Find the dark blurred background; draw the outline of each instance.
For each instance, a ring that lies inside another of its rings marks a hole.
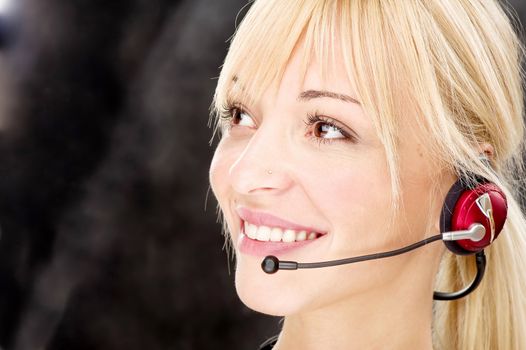
[[[213,132],[207,127],[209,108],[220,65],[226,53],[227,39],[233,34],[237,15],[247,0],[0,0],[0,349],[109,349],[143,350],[170,349],[256,349],[259,343],[279,330],[279,319],[261,315],[247,309],[237,298],[217,218],[216,201],[208,190],[208,167],[214,148],[208,144]],[[522,0],[511,1],[522,17],[526,8]]]

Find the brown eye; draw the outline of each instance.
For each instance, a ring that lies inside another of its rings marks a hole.
[[[255,127],[256,126],[254,121],[252,117],[247,113],[241,109],[236,107],[234,107],[231,112],[232,116],[232,125],[241,126],[251,127]]]
[[[330,123],[321,120],[313,123],[313,136],[326,139],[343,139],[347,138],[344,131],[340,128]]]
[[[330,144],[334,141],[339,142],[344,142],[357,143],[358,138],[352,131],[348,132],[344,127],[340,126],[338,122],[331,118],[316,114],[309,114],[307,119],[305,122],[307,135],[312,139],[320,143],[326,143]]]

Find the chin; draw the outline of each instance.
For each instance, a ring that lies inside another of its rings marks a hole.
[[[378,273],[377,269],[384,267],[377,264],[365,262],[359,265],[336,267],[330,269],[286,271],[280,271],[269,275],[262,271],[260,265],[263,258],[243,255],[237,255],[235,279],[236,291],[241,301],[249,308],[258,312],[274,316],[289,316],[337,305],[353,304],[355,302],[363,302],[363,296],[382,287],[387,281],[384,273]]]
[[[249,308],[255,311],[269,315],[276,316],[285,316],[298,313],[303,310],[305,302],[303,298],[305,294],[302,288],[298,288],[299,284],[295,283],[289,279],[287,275],[283,274],[268,275],[261,270],[257,268],[261,262],[247,261],[240,259],[237,264],[236,270],[235,283],[237,293],[241,301]]]

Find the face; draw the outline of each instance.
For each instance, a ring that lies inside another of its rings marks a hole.
[[[330,268],[282,271],[269,275],[261,270],[262,258],[272,254],[283,260],[313,262],[337,259],[394,249],[424,238],[429,210],[437,205],[430,192],[433,171],[410,127],[410,119],[403,121],[399,138],[400,173],[402,185],[402,210],[391,223],[391,186],[385,152],[372,123],[358,102],[341,60],[323,80],[317,62],[311,62],[305,78],[302,74],[300,56],[294,54],[279,85],[266,91],[261,99],[252,105],[240,105],[233,101],[230,123],[217,148],[210,169],[211,186],[226,220],[236,254],[236,289],[243,302],[254,310],[273,315],[287,315],[320,308],[352,300],[358,296],[396,287],[402,277],[419,268],[413,259],[421,253],[407,254],[398,257]],[[435,214],[438,222],[438,206]]]

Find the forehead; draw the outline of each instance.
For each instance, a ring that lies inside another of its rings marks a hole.
[[[339,47],[334,49],[334,55],[326,58],[327,62],[320,62],[320,58],[313,54],[306,53],[301,45],[298,49],[294,50],[286,67],[280,85],[280,91],[284,90],[287,91],[294,87],[294,90],[303,92],[313,90],[329,92],[340,96],[344,99],[350,100],[359,101],[356,91],[354,80],[351,73],[346,68],[343,58],[340,53]]]

